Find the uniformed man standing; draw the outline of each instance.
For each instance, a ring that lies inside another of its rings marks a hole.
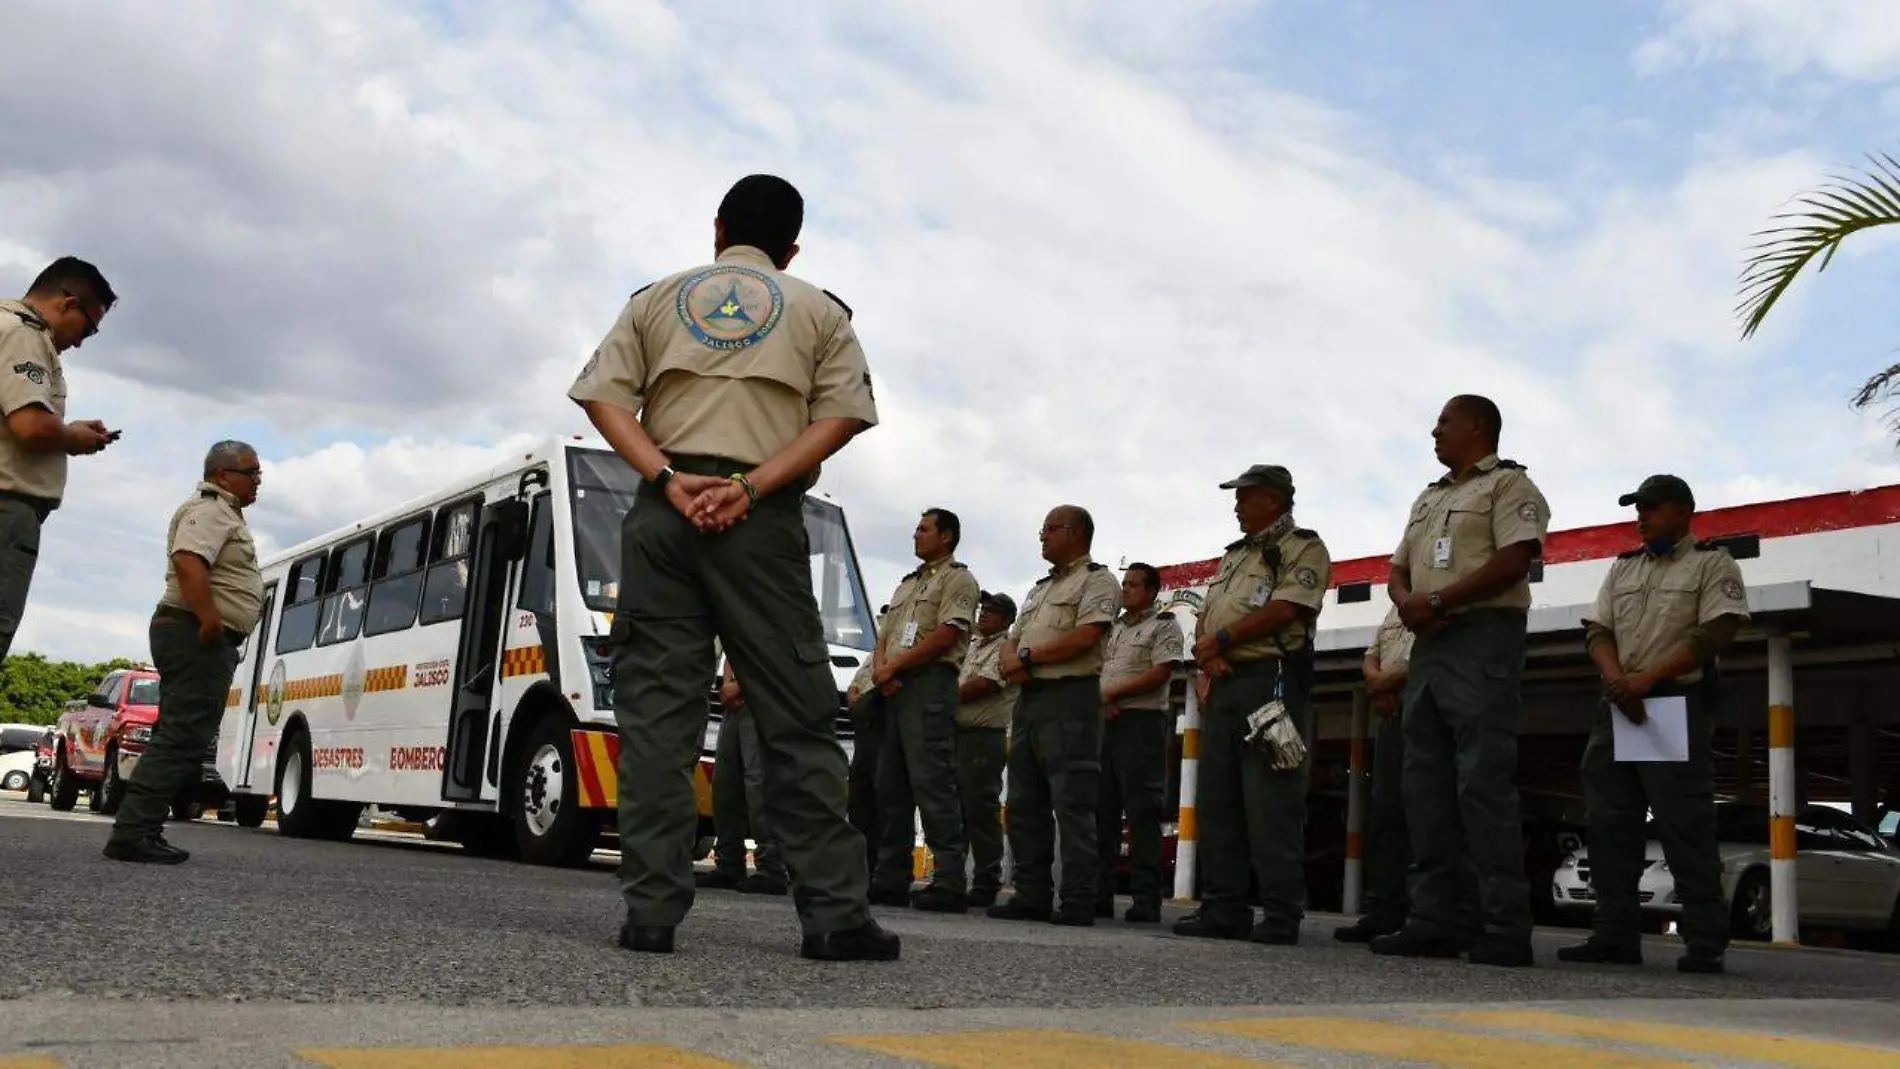
[[[67,391],[60,354],[79,347],[97,331],[101,319],[117,300],[113,289],[92,263],[65,256],[42,270],[21,300],[0,300],[0,438],[0,662],[4,662],[20,623],[39,554],[41,528],[48,515],[60,505],[66,481],[68,456],[96,454],[119,436],[97,420],[65,421]]]
[[[883,698],[871,681],[876,666],[873,657],[866,656],[847,689],[847,711],[852,724],[853,744],[848,773],[848,820],[865,839],[867,860],[874,858],[878,839],[876,783],[879,757],[884,731]],[[880,622],[889,609],[886,605],[880,612]]]
[[[1284,707],[1284,724],[1307,739],[1315,623],[1331,580],[1330,552],[1316,533],[1296,526],[1292,511],[1295,493],[1291,472],[1279,465],[1256,465],[1220,487],[1235,490],[1235,516],[1245,536],[1227,547],[1198,619],[1193,655],[1202,673],[1196,684],[1205,707],[1195,815],[1201,820],[1204,884],[1201,909],[1176,923],[1175,933],[1197,937],[1239,939],[1274,945],[1296,945],[1305,905],[1305,814],[1307,765],[1279,769],[1261,745],[1249,741],[1251,715],[1277,701]],[[1257,878],[1263,916],[1256,928],[1249,893],[1249,863]]]
[[[1602,585],[1594,608],[1585,622],[1587,648],[1600,673],[1604,690],[1582,762],[1589,826],[1589,853],[1597,902],[1589,940],[1557,951],[1561,961],[1641,964],[1639,881],[1644,865],[1646,812],[1651,814],[1682,909],[1681,928],[1688,952],[1677,961],[1681,972],[1722,973],[1728,934],[1715,829],[1712,735],[1717,712],[1716,662],[1749,617],[1740,568],[1727,551],[1691,538],[1695,502],[1689,485],[1674,475],[1652,475],[1619,503],[1636,506],[1641,547],[1620,555]],[[1648,719],[1645,699],[1681,697],[1687,704],[1689,754],[1687,762],[1618,762],[1615,758],[1611,718],[1620,716],[1640,725]]]
[[[147,749],[134,770],[103,853],[116,861],[175,864],[188,860],[188,852],[167,843],[161,831],[175,794],[200,775],[205,753],[216,736],[239,658],[239,648],[256,624],[263,603],[263,584],[252,537],[242,511],[255,502],[262,475],[256,452],[244,442],[221,441],[210,449],[203,464],[203,479],[193,496],[176,510],[170,522],[165,588],[149,629],[152,658],[160,677],[159,716]]]
[[[1401,930],[1410,909],[1406,883],[1411,851],[1403,793],[1404,733],[1399,711],[1414,637],[1400,619],[1396,605],[1386,615],[1363,659],[1362,670],[1370,702],[1378,720],[1374,744],[1371,801],[1365,864],[1367,874],[1364,910],[1357,923],[1334,930],[1336,940],[1359,944]]]
[[[1171,613],[1154,611],[1161,584],[1158,570],[1144,562],[1128,565],[1121,582],[1121,612],[1105,645],[1101,700],[1104,727],[1097,836],[1103,874],[1097,902],[1097,917],[1113,917],[1114,870],[1119,859],[1124,811],[1128,826],[1129,888],[1132,902],[1123,919],[1131,923],[1159,923],[1161,892],[1161,823],[1166,804],[1167,748],[1174,727],[1169,705],[1170,685],[1175,668],[1186,656],[1184,634]]]
[[[958,791],[965,834],[974,863],[969,905],[984,909],[994,904],[1001,890],[1004,841],[1001,808],[1001,794],[1008,753],[1008,730],[1020,689],[1004,681],[1000,657],[1008,639],[1007,630],[1017,617],[1015,602],[1005,593],[981,592],[976,634],[960,669],[956,745]]]
[[[1053,568],[1031,591],[1000,658],[1005,680],[1022,687],[1012,724],[1006,774],[1008,803],[1007,838],[1014,861],[1013,895],[986,910],[992,919],[1051,920],[1062,925],[1092,926],[1100,864],[1095,840],[1102,730],[1099,686],[1103,643],[1120,605],[1119,586],[1107,569],[1089,558],[1095,526],[1089,512],[1077,506],[1059,506],[1048,514],[1040,532],[1043,557]],[[1052,874],[1058,825],[1061,833],[1062,886],[1060,908],[1055,910]]]
[[[778,177],[754,174],[736,183],[721,202],[714,226],[716,262],[682,271],[635,293],[570,391],[606,440],[646,480],[624,522],[620,587],[614,621],[616,718],[621,732],[619,782],[640,786],[620,793],[621,879],[628,912],[620,944],[638,951],[668,952],[693,899],[691,855],[696,823],[692,775],[706,726],[712,643],[718,635],[745,686],[760,736],[768,806],[793,876],[806,958],[897,959],[901,945],[869,916],[864,840],[846,821],[846,760],[835,734],[837,692],[808,568],[802,499],[823,461],[876,421],[870,375],[844,303],[784,271],[797,252],[804,202],[793,186]]]
[[[958,669],[967,651],[977,615],[978,582],[953,555],[960,540],[960,520],[949,509],[933,508],[923,513],[913,533],[914,550],[923,565],[903,578],[892,598],[886,625],[880,632],[873,683],[884,697],[887,725],[879,758],[879,848],[871,882],[871,902],[935,912],[965,912],[969,907],[964,859],[964,830],[957,786],[955,731],[958,712]],[[928,886],[911,895],[916,824],[919,819],[934,863]]]
[[[715,867],[711,872],[694,874],[696,886],[711,889],[735,889],[748,894],[783,895],[789,886],[781,847],[770,827],[764,800],[764,778],[757,729],[729,659],[724,668],[720,691],[722,718],[716,747],[712,788],[715,837]],[[746,842],[748,835],[755,842],[754,873],[747,875]]]
[[[1412,848],[1411,913],[1403,930],[1370,940],[1373,952],[1401,956],[1454,957],[1468,948],[1470,962],[1499,966],[1532,965],[1531,919],[1515,776],[1531,563],[1537,557],[1551,516],[1546,501],[1521,465],[1497,456],[1502,419],[1495,404],[1485,397],[1463,394],[1445,403],[1433,432],[1436,456],[1450,473],[1427,487],[1416,500],[1389,569],[1389,594],[1415,639],[1403,709],[1405,744],[1404,790]],[[1460,920],[1466,866],[1478,879],[1483,932],[1467,947]]]

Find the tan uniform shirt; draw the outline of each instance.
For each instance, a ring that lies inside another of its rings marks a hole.
[[[662,453],[722,457],[748,465],[762,464],[816,420],[848,416],[875,425],[877,417],[866,360],[843,305],[820,288],[778,271],[761,250],[737,245],[720,254],[715,263],[672,275],[635,293],[569,391],[570,399],[608,402],[635,413]]]
[[[1415,636],[1401,621],[1396,606],[1390,609],[1376,634],[1370,651],[1377,661],[1381,670],[1389,672],[1408,664]]]
[[[1132,619],[1125,614],[1117,620],[1106,642],[1101,680],[1103,690],[1137,677],[1160,665],[1173,665],[1185,660],[1185,641],[1181,627],[1170,612],[1156,612],[1151,607],[1142,617]],[[1121,708],[1166,710],[1169,706],[1169,684],[1165,682],[1152,690],[1123,697],[1117,703]]]
[[[1658,557],[1641,550],[1619,556],[1602,585],[1594,607],[1585,622],[1607,628],[1616,644],[1621,666],[1626,673],[1642,672],[1666,660],[1689,636],[1690,630],[1728,615],[1748,620],[1746,593],[1739,566],[1728,552],[1685,539],[1668,556]],[[1676,680],[1685,684],[1700,680],[1700,668]]]
[[[975,700],[961,703],[956,720],[957,726],[967,728],[1009,728],[1020,688],[1005,684],[1001,668],[1001,654],[1010,639],[1007,631],[999,632],[987,639],[977,638],[972,641],[959,673],[959,687],[979,677],[989,680],[1002,688]]]
[[[1274,601],[1287,601],[1318,613],[1330,584],[1331,568],[1330,553],[1315,531],[1291,527],[1275,538],[1270,531],[1229,544],[1208,591],[1200,623],[1200,635],[1214,635]],[[1224,656],[1232,664],[1282,657],[1309,643],[1315,622],[1299,616],[1275,634],[1267,634],[1230,646]]]
[[[1009,634],[1017,649],[1042,645],[1089,624],[1111,624],[1119,613],[1121,595],[1119,581],[1103,566],[1095,563],[1086,555],[1064,569],[1054,569],[1034,586]],[[1032,663],[1029,667],[1031,679],[1049,680],[1100,675],[1104,641],[1097,641],[1086,653],[1065,662],[1050,664]]]
[[[254,541],[235,498],[209,482],[200,483],[197,492],[174,512],[169,529],[165,587],[161,605],[189,610],[181,592],[171,554],[183,551],[199,556],[209,567],[209,584],[214,604],[226,628],[247,633],[256,625],[263,601],[263,583],[256,556]]]
[[[64,423],[66,411],[67,391],[62,365],[48,328],[28,306],[17,300],[0,300],[0,415],[8,415],[33,403],[43,406]],[[68,458],[65,452],[28,453],[9,428],[0,419],[0,489],[56,502],[62,498],[67,476]]]
[[[903,578],[892,597],[885,623],[880,629],[886,662],[915,646],[947,624],[956,628],[960,634],[949,650],[929,664],[959,667],[963,662],[974,626],[980,589],[977,581],[964,564],[947,557],[939,561],[927,564]]]
[[[1505,546],[1545,539],[1551,514],[1546,500],[1523,468],[1493,455],[1480,461],[1460,479],[1448,475],[1428,486],[1416,499],[1402,539],[1392,558],[1392,566],[1406,569],[1414,593],[1435,593],[1480,570]],[[1452,610],[1453,615],[1479,608],[1529,609],[1532,602],[1528,577],[1493,598]]]

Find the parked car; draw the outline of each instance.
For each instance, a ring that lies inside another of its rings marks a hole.
[[[37,756],[33,749],[12,751],[0,755],[0,791],[15,792],[24,792],[28,790],[32,777],[32,769]]]
[[[61,715],[56,727],[55,749],[48,793],[49,806],[57,810],[72,810],[82,789],[88,792],[92,810],[112,815],[122,802],[125,787],[152,736],[158,717],[159,674],[145,666],[109,672],[85,702]],[[200,781],[181,790],[173,805],[174,817],[194,820],[204,807],[220,805],[228,792],[216,767],[216,739],[206,751]]]
[[[1882,935],[1896,949],[1900,949],[1900,850],[1846,813],[1825,805],[1803,806],[1796,816],[1796,875],[1800,925]],[[1766,941],[1772,931],[1772,892],[1770,876],[1769,818],[1766,805],[1723,801],[1716,806],[1718,852],[1722,860],[1722,893],[1735,937]],[[1637,894],[1646,918],[1656,925],[1680,916],[1681,906],[1652,823]],[[1559,901],[1594,908],[1595,898],[1587,847],[1574,852],[1552,879],[1552,893]]]

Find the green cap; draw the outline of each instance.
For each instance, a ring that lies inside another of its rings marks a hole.
[[[1626,506],[1637,504],[1653,505],[1667,503],[1681,503],[1693,509],[1695,505],[1693,494],[1688,484],[1679,477],[1668,474],[1658,474],[1645,478],[1636,491],[1622,495],[1619,499],[1619,505]]]
[[[1290,500],[1294,494],[1294,484],[1290,471],[1283,466],[1261,464],[1252,466],[1240,475],[1219,485],[1223,489],[1235,489],[1254,486],[1266,487],[1278,491]]]

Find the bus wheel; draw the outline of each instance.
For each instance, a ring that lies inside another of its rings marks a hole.
[[[530,863],[573,867],[587,863],[600,836],[601,812],[581,809],[578,798],[579,785],[570,731],[563,717],[545,716],[534,726],[509,779],[513,831],[522,859]]]
[[[234,816],[236,821],[241,827],[256,828],[261,826],[267,815],[269,799],[263,796],[241,795],[233,799]]]
[[[312,796],[312,767],[309,735],[300,729],[292,735],[283,751],[277,774],[276,792],[279,808],[279,831],[291,837],[345,841],[353,836],[363,808],[360,803],[319,801]]]

